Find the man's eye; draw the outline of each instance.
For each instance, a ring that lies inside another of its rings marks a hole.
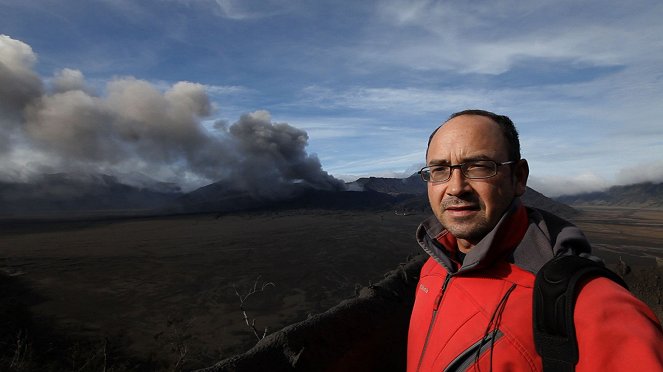
[[[434,167],[431,167],[430,169],[431,173],[444,173],[448,171],[449,167],[445,166],[438,166]]]
[[[471,163],[466,166],[468,170],[478,170],[487,169],[491,167],[487,164],[481,163]]]

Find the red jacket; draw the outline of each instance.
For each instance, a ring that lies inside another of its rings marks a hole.
[[[542,371],[542,362],[535,349],[532,328],[532,289],[536,273],[544,263],[558,253],[585,254],[589,253],[589,245],[579,229],[548,213],[532,209],[526,209],[517,201],[492,231],[459,263],[456,254],[456,239],[446,232],[434,217],[423,223],[416,234],[420,244],[431,257],[422,269],[409,328],[407,372],[422,371],[463,371],[467,370],[498,371]],[[648,307],[619,285],[606,278],[596,278],[583,285],[577,298],[574,316],[580,357],[575,371],[622,371],[626,370],[663,371],[663,331],[655,316]]]

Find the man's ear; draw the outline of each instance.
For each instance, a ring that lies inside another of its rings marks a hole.
[[[526,190],[526,186],[529,173],[529,168],[527,160],[523,159],[520,159],[514,168],[514,174],[515,190],[516,196],[520,196],[524,194]]]

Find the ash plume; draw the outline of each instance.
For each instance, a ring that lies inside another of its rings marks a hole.
[[[159,181],[177,183],[186,190],[220,181],[237,190],[260,196],[274,195],[294,184],[302,184],[319,189],[342,189],[343,183],[322,170],[319,158],[306,152],[308,137],[306,132],[284,123],[273,123],[268,112],[260,111],[244,115],[233,125],[221,122],[209,127],[202,122],[212,114],[213,107],[203,85],[189,82],[179,82],[163,90],[148,82],[130,77],[116,78],[107,83],[100,95],[88,85],[81,71],[63,68],[50,79],[43,79],[32,69],[37,59],[30,45],[0,34],[0,178],[13,181],[24,180],[39,174],[63,172],[113,175],[122,180],[124,175],[141,174]]]

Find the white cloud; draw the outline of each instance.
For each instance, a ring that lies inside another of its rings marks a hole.
[[[528,186],[541,193],[549,197],[555,197],[563,195],[568,195],[605,190],[610,185],[607,181],[598,175],[590,173],[585,173],[579,175],[570,177],[566,175],[535,177],[531,176],[528,182]]]
[[[549,197],[555,197],[563,195],[569,195],[599,191],[603,191],[614,185],[628,185],[638,183],[649,182],[658,183],[663,182],[663,161],[655,159],[650,162],[635,164],[619,170],[616,174],[616,180],[610,180],[598,174],[589,172],[573,175],[566,174],[564,170],[560,170],[561,174],[558,176],[531,176],[527,185]]]
[[[75,90],[79,90],[87,92],[91,92],[91,89],[86,84],[84,76],[81,71],[72,69],[66,68],[57,72],[51,82],[52,90],[57,93],[61,93]]]
[[[294,4],[290,1],[266,0],[214,0],[214,2],[217,6],[221,16],[231,19],[236,20],[258,19],[286,13],[294,10]]]
[[[317,107],[331,109],[347,108],[378,112],[419,113],[436,113],[454,111],[459,107],[476,106],[488,106],[493,103],[490,92],[462,89],[434,90],[410,87],[406,88],[382,88],[356,87],[345,90],[336,90],[311,85],[302,91],[304,98],[300,101],[300,105],[313,105]]]
[[[6,67],[12,70],[16,73],[21,72],[31,72],[31,69],[34,65],[37,59],[37,56],[29,45],[18,40],[14,39],[7,35],[0,34],[0,62]]]
[[[395,145],[385,139],[379,148],[357,148],[351,150],[357,158],[398,159],[400,153],[421,149],[430,131],[451,112],[466,108],[483,108],[510,115],[520,130],[524,156],[530,159],[533,174],[544,177],[551,174],[560,175],[545,180],[553,191],[566,183],[555,179],[571,178],[571,189],[584,191],[599,189],[614,181],[615,173],[630,162],[652,158],[663,149],[663,127],[657,118],[663,118],[663,109],[657,103],[663,92],[654,84],[642,84],[643,76],[630,71],[625,71],[596,79],[590,82],[555,84],[522,88],[493,87],[448,89],[388,88],[367,88],[357,87],[344,91],[315,87],[307,88],[307,105],[341,109],[349,107],[373,118],[354,121],[353,125],[343,125],[353,121],[346,118],[335,123],[333,118],[316,127],[306,124],[312,136],[312,145],[322,142],[322,137],[337,140],[360,134],[366,137],[398,138],[404,143]],[[333,173],[366,174],[368,168],[359,168],[340,153],[332,152],[335,145],[331,144],[319,152],[323,161]],[[395,170],[402,167],[406,162],[391,162]],[[588,170],[597,170],[595,178],[587,176]],[[385,172],[385,167],[376,167],[374,172]]]
[[[544,2],[492,1],[466,2],[398,1],[379,2],[378,9],[381,22],[370,23],[366,30],[366,41],[356,52],[359,57],[374,64],[394,64],[410,68],[468,73],[497,74],[506,72],[517,63],[531,59],[561,60],[598,66],[608,66],[637,63],[642,60],[656,61],[661,59],[663,42],[659,36],[663,29],[657,15],[663,10],[663,3],[646,1],[624,3],[599,1],[578,3],[574,2]]]
[[[370,119],[363,118],[343,117],[299,117],[295,116],[286,118],[287,122],[297,123],[298,127],[305,129],[313,141],[329,141],[340,140],[359,136],[363,133],[365,133],[365,129],[373,125],[374,121]]]
[[[205,90],[211,95],[233,95],[245,93],[250,91],[247,87],[232,85],[228,86],[220,85],[205,85]]]
[[[663,160],[657,159],[651,159],[650,161],[632,165],[619,171],[616,176],[617,184],[625,185],[637,183],[649,182],[658,183],[663,182]]]
[[[422,152],[416,151],[387,157],[377,157],[373,156],[355,157],[351,160],[327,165],[325,167],[331,174],[342,174],[346,177],[367,177],[371,176],[380,177],[406,177],[411,175],[414,171],[410,172],[411,166],[403,171],[403,164],[422,164],[417,170],[423,166],[423,161],[420,160],[423,158]]]

